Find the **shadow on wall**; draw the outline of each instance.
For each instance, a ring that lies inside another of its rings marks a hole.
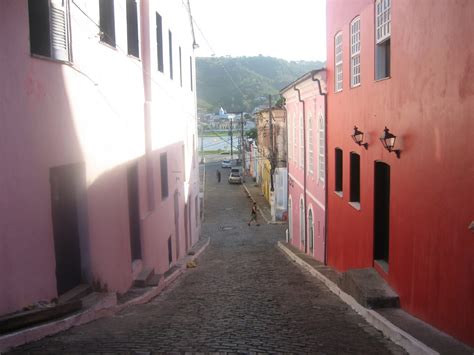
[[[195,222],[196,207],[199,191],[197,176],[185,181],[183,153],[183,143],[180,142],[152,151],[149,160],[142,156],[115,167],[100,175],[88,188],[89,231],[91,238],[90,255],[94,277],[104,288],[107,282],[107,289],[124,292],[132,285],[132,261],[141,260],[144,267],[153,268],[156,273],[165,273],[199,238],[199,226]],[[147,160],[151,163],[152,172],[147,174]],[[153,189],[146,180],[151,176]],[[184,186],[189,183],[190,189]]]
[[[87,215],[85,211],[85,186],[83,157],[75,129],[63,76],[63,64],[49,59],[52,53],[43,53],[43,58],[29,54],[40,49],[43,39],[29,33],[28,1],[5,0],[0,3],[0,36],[4,36],[0,66],[3,70],[0,85],[0,123],[3,134],[0,143],[0,163],[3,168],[0,174],[1,199],[0,204],[1,225],[0,248],[0,314],[11,312],[38,301],[51,299],[81,278],[82,273],[88,274],[77,261],[81,258],[79,245],[87,251]]]
[[[179,142],[152,152],[149,159],[142,155],[117,165],[103,173],[87,186],[86,171],[98,162],[94,146],[81,146],[78,129],[79,124],[94,125],[93,129],[106,137],[116,133],[103,122],[92,121],[84,112],[97,109],[91,103],[111,105],[102,102],[93,83],[68,65],[54,59],[57,54],[44,50],[50,47],[49,37],[31,29],[44,26],[49,34],[49,12],[32,12],[31,4],[40,7],[45,2],[4,0],[0,4],[0,36],[6,36],[0,57],[0,68],[4,68],[0,85],[0,126],[3,134],[0,140],[0,162],[4,168],[0,173],[0,286],[0,314],[10,313],[42,300],[50,300],[81,283],[88,283],[99,289],[124,292],[132,283],[132,260],[141,258],[146,267],[154,267],[156,272],[164,272],[197,240],[199,230],[192,218],[195,212],[194,201],[199,189],[193,178],[187,183],[183,172],[184,160],[183,142]],[[134,122],[138,112],[143,115],[143,100],[134,114]],[[33,16],[44,16],[45,21],[29,21]],[[148,208],[150,198],[154,199],[155,209]],[[85,151],[94,159],[86,161]],[[165,166],[167,171],[163,180],[161,173]],[[147,178],[146,170],[154,173]],[[139,121],[136,126],[144,127]],[[191,188],[184,188],[190,182]],[[168,192],[163,194],[166,185]]]

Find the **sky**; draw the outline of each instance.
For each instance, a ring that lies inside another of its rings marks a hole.
[[[196,50],[195,54],[201,57],[214,56],[270,56],[290,60],[326,60],[326,18],[325,0],[292,0],[288,1],[274,0],[190,0],[191,11],[195,22],[195,28],[196,40],[200,47]]]

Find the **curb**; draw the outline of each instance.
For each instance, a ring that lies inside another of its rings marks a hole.
[[[202,203],[201,224],[205,219],[205,197],[206,179],[206,157],[203,157],[202,162],[203,160],[203,172],[202,191]],[[201,195],[201,191],[199,191],[200,193]]]
[[[288,223],[285,221],[271,221],[266,218],[258,203],[257,204],[257,208],[260,213],[260,214],[267,224],[282,225],[284,225]],[[244,182],[242,185],[244,188],[247,194],[250,198],[252,201],[256,203],[256,201],[246,186]]]
[[[186,272],[186,262],[194,260],[201,255],[210,243],[210,237],[207,241],[196,251],[194,255],[188,255],[183,258],[183,264],[174,272],[156,286],[149,291],[123,304],[117,304],[117,297],[115,291],[104,295],[103,299],[92,307],[79,313],[71,315],[65,318],[28,328],[15,332],[0,336],[0,354],[19,346],[50,336],[77,326],[91,322],[106,316],[111,316],[125,309],[130,306],[147,303],[157,296],[180,276]]]
[[[269,221],[265,216],[259,205],[257,203],[257,208],[260,213],[260,214],[267,224],[273,224],[274,222]],[[254,203],[256,203],[255,199],[253,197],[247,188],[244,182],[243,184],[242,184],[247,194]]]
[[[115,293],[107,293],[100,302],[94,305],[90,308],[82,312],[68,316],[68,317],[47,323],[38,325],[12,333],[0,336],[0,353],[21,345],[42,339],[47,336],[53,335],[79,325],[85,324],[103,317],[113,315],[116,311],[117,298]]]
[[[314,276],[324,283],[326,287],[360,315],[371,325],[382,332],[389,339],[406,350],[410,354],[425,354],[434,355],[439,353],[401,329],[396,326],[387,319],[378,313],[361,305],[351,296],[341,290],[337,285],[307,263],[298,257],[280,241],[278,243],[278,248],[289,258],[308,271]]]

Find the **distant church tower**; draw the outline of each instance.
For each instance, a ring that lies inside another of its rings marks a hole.
[[[226,111],[221,107],[219,111],[219,115],[220,117],[224,117],[226,115]]]

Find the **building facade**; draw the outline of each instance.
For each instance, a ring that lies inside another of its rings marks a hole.
[[[469,44],[473,34],[474,3],[470,1],[457,1],[359,0],[355,1],[327,0],[327,6],[328,130],[328,264],[341,271],[357,268],[374,268],[399,295],[402,309],[469,344],[474,346],[474,281],[474,232],[468,228],[473,220],[474,162],[472,133],[474,102],[474,46]]]
[[[325,113],[326,73],[324,69],[309,72],[281,90],[281,95],[285,98],[288,122],[288,202],[289,240],[291,244],[320,261],[325,263],[326,237],[326,146]]]
[[[0,85],[0,121],[5,138],[0,140],[0,162],[4,168],[0,174],[1,203],[0,258],[0,314],[13,312],[40,300],[50,300],[82,283],[94,285],[100,289],[122,293],[132,286],[134,276],[146,267],[162,274],[197,241],[200,231],[198,174],[195,145],[197,141],[194,48],[189,9],[182,1],[159,2],[144,0],[112,1],[7,0],[0,3],[0,35],[4,46],[0,55],[2,78]]]
[[[286,215],[286,198],[287,194],[286,181],[287,152],[286,151],[286,110],[274,106],[271,111],[272,121],[272,127],[270,127],[270,110],[267,108],[256,113],[256,121],[258,149],[257,157],[258,171],[258,180],[263,194],[268,201],[271,207],[272,220],[283,220]],[[272,189],[272,178],[273,180],[273,192]]]

